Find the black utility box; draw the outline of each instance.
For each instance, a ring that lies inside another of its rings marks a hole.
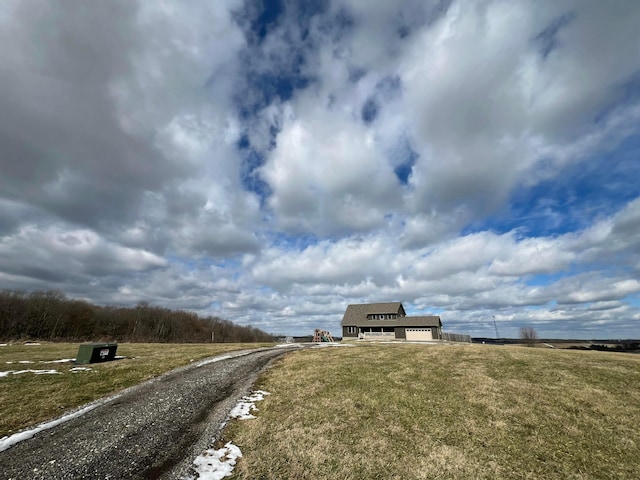
[[[117,343],[85,343],[80,345],[75,364],[81,364],[96,363],[114,360],[117,348]]]

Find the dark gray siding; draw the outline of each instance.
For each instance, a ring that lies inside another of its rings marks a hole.
[[[357,333],[357,327],[356,329],[356,333],[349,333],[348,330],[350,327],[354,327],[352,326],[343,326],[342,329],[342,334],[343,338],[357,338],[358,334]]]

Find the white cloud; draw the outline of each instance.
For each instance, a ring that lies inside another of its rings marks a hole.
[[[551,273],[567,269],[577,258],[576,252],[570,251],[566,244],[573,238],[572,234],[562,238],[535,238],[523,239],[509,251],[504,251],[500,254],[497,254],[491,264],[490,271],[495,274],[516,276],[536,274]]]
[[[394,263],[394,251],[380,238],[363,238],[361,239],[348,239],[336,242],[325,241],[308,247],[301,251],[294,251],[275,248],[263,251],[262,255],[251,269],[252,277],[260,283],[284,289],[289,285],[300,283],[307,284],[329,284],[358,283],[369,278],[379,285],[393,278],[393,271],[390,263]]]
[[[287,230],[326,234],[336,232],[367,230],[384,224],[384,216],[400,204],[401,196],[399,185],[390,167],[378,150],[373,133],[349,114],[338,107],[318,107],[318,99],[305,97],[293,106],[297,114],[288,113],[277,139],[277,145],[260,171],[262,178],[269,183],[273,193],[269,200],[269,204],[283,228]]]
[[[3,237],[0,241],[0,257],[4,272],[10,276],[30,277],[35,280],[55,282],[67,277],[83,280],[114,274],[125,275],[135,272],[148,272],[168,265],[167,260],[146,250],[126,247],[107,241],[91,230],[62,228],[54,226],[42,230],[34,225],[23,226],[15,235]]]
[[[398,299],[418,311],[441,310],[445,323],[481,333],[494,314],[505,330],[530,321],[549,331],[574,331],[581,321],[588,330],[616,324],[625,333],[638,321],[640,200],[628,194],[599,217],[581,219],[586,228],[567,233],[562,221],[578,214],[546,198],[536,199],[535,210],[557,231],[556,235],[499,223],[513,195],[546,182],[555,182],[566,166],[595,160],[638,132],[637,57],[640,12],[632,2],[564,1],[543,7],[531,1],[384,2],[338,1],[313,11],[294,3],[260,35],[250,29],[259,21],[260,5],[240,2],[114,2],[64,9],[56,3],[5,1],[0,7],[0,136],[0,279],[6,288],[61,288],[70,295],[103,303],[134,303],[143,300],[222,316],[280,333],[303,333],[319,327],[335,330],[346,303]]]
[[[557,299],[558,303],[567,304],[573,304],[577,303],[584,304],[594,302],[616,301],[624,299],[627,295],[640,293],[640,282],[633,278],[609,278],[592,275],[579,275],[560,281],[554,288],[557,292]]]

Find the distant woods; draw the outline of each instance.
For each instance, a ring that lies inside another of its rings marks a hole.
[[[29,292],[2,290],[0,294],[0,339],[5,340],[31,339],[57,341],[97,341],[197,343],[202,342],[239,342],[269,342],[274,340],[273,335],[253,327],[235,325],[230,321],[211,316],[202,317],[192,312],[178,311],[152,306],[145,302],[133,307],[109,307],[97,306],[84,301],[68,299],[63,292],[55,290]]]

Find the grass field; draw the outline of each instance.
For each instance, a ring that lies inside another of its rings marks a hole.
[[[264,375],[257,386],[272,393],[261,402],[257,420],[231,423],[224,435],[244,452],[233,478],[275,479],[637,479],[640,462],[640,356],[598,352],[566,351],[481,345],[453,346],[404,345],[359,346],[305,350],[285,357]]]
[[[54,369],[61,373],[40,375],[25,373],[0,377],[0,438],[56,417],[79,406],[119,391],[193,361],[231,351],[264,346],[268,344],[120,344],[116,354],[127,358],[118,361],[87,365],[91,371],[70,372],[75,365],[68,363],[46,363],[58,360],[75,358],[79,343],[44,343],[40,345],[27,345],[17,344],[0,347],[0,372],[10,371]]]

